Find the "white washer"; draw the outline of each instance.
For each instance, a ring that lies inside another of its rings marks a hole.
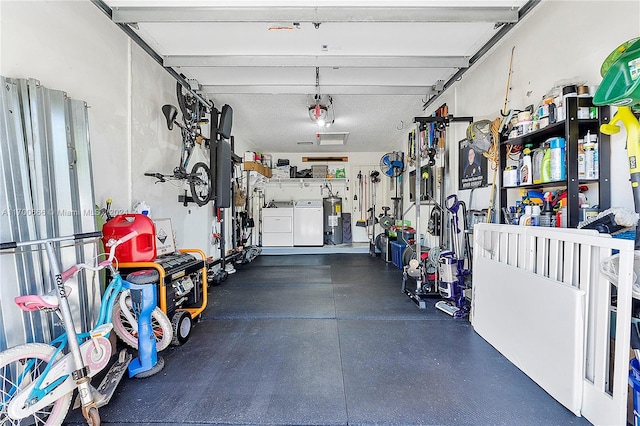
[[[300,200],[295,203],[294,210],[294,246],[322,246],[324,241],[323,236],[323,207],[322,200]]]
[[[262,245],[266,247],[272,246],[277,247],[289,247],[293,246],[293,207],[280,207],[276,208],[266,208],[262,209]]]

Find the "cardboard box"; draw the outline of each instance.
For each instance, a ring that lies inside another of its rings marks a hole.
[[[328,166],[326,165],[312,165],[312,177],[315,178],[326,178],[328,174]]]

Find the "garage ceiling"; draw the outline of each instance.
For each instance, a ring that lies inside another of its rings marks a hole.
[[[371,152],[392,150],[404,139],[414,116],[441,91],[478,59],[492,42],[502,36],[539,2],[523,0],[475,1],[320,1],[157,1],[91,0],[108,14],[115,23],[148,48],[151,55],[171,72],[183,75],[188,83],[205,99],[213,101],[217,108],[229,103],[234,109],[233,135],[237,143],[260,152]],[[318,96],[320,105],[328,108],[327,119],[333,122],[330,127],[321,128],[310,119],[309,108],[315,106]],[[318,132],[348,134],[345,145],[318,145]]]

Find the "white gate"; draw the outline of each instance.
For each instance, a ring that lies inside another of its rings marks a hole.
[[[582,415],[595,425],[626,425],[633,274],[634,242],[610,237],[593,231],[489,224],[477,224],[474,228],[474,255],[472,325],[478,333],[557,400],[577,415]],[[614,251],[619,251],[619,272],[617,288],[600,272],[600,263]],[[617,299],[616,308],[612,304],[612,295]]]

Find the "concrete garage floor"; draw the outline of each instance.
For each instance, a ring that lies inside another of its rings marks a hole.
[[[163,372],[146,379],[124,379],[109,405],[100,409],[103,424],[120,425],[520,425],[589,425],[589,421],[574,416],[476,334],[467,320],[454,319],[432,307],[421,311],[401,291],[401,270],[367,254],[324,254],[314,255],[261,256],[252,263],[242,266],[223,283],[209,290],[209,304],[185,345],[168,349],[162,353],[166,363]],[[77,409],[68,416],[69,425],[83,424],[81,415]]]

